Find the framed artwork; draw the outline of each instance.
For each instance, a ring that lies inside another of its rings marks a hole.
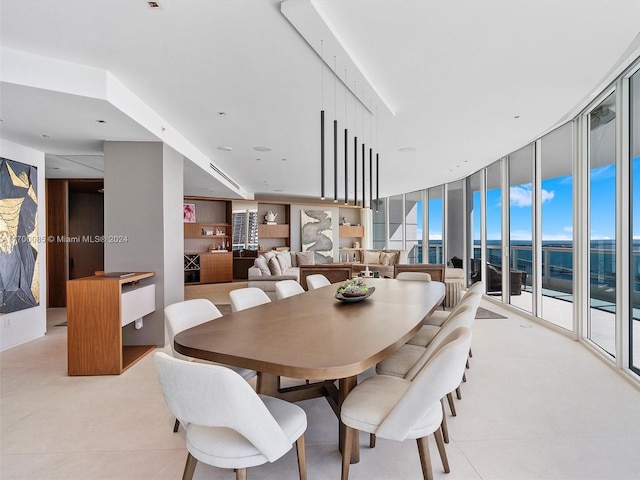
[[[0,157],[0,314],[10,313],[39,305],[40,295],[38,254],[40,245],[39,230],[37,220],[38,197],[37,192],[37,167],[6,159]]]
[[[183,206],[183,222],[186,223],[196,223],[195,204],[188,203],[184,203]]]
[[[332,220],[331,211],[307,210],[301,210],[301,237],[302,251],[314,251],[315,263],[328,263],[333,261],[333,251],[334,247],[332,229]]]

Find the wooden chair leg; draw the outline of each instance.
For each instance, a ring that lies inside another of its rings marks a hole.
[[[173,431],[175,434],[178,430],[180,425],[180,421],[176,418],[174,425]]]
[[[448,393],[447,396],[448,403],[451,411],[452,416],[457,416],[457,414],[453,398],[452,393]]]
[[[375,448],[376,444],[376,435],[372,433],[370,433],[370,445],[369,443],[370,448]]]
[[[342,467],[341,480],[348,480],[352,445],[353,441],[353,437],[356,432],[353,428],[345,425],[344,441],[342,455]]]
[[[433,474],[430,457],[428,442],[428,437],[423,437],[418,439],[417,438],[417,443],[424,480],[433,480]]]
[[[183,474],[182,480],[192,480],[195,470],[197,463],[197,459],[189,453],[188,454]]]
[[[441,428],[444,440],[445,443],[449,443],[449,438],[447,422],[446,418],[444,402],[444,398],[441,399],[441,404],[443,415],[441,424],[440,428]]]
[[[435,438],[437,446],[441,459],[445,473],[450,473],[450,469],[446,452],[445,447],[441,433],[438,428],[434,433]]]
[[[236,474],[236,480],[247,480],[247,469],[245,468],[240,468],[235,470]]]
[[[307,472],[306,461],[305,444],[304,435],[301,435],[296,442],[296,450],[298,459],[299,479],[302,480],[307,480]]]
[[[456,395],[459,400],[463,399],[462,398],[460,386],[459,385],[456,389]]]

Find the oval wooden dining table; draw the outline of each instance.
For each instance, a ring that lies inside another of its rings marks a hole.
[[[293,402],[325,395],[339,419],[341,402],[357,384],[357,375],[367,370],[399,348],[417,332],[422,323],[422,319],[438,308],[444,299],[445,288],[443,283],[367,278],[364,283],[375,288],[375,292],[363,301],[351,303],[341,302],[334,297],[338,283],[231,314],[183,331],[174,337],[175,350],[190,357],[247,368],[259,372],[256,391]],[[280,389],[279,380],[281,376],[316,382]],[[354,438],[351,463],[359,462],[358,438]],[[340,422],[339,447],[342,451],[344,427]]]

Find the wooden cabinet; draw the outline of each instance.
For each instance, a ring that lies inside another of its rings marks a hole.
[[[233,279],[233,260],[231,252],[223,252],[219,253],[200,253],[200,283],[210,283],[231,282]]]
[[[153,349],[155,345],[123,345],[122,327],[154,311],[155,307],[155,285],[148,280],[156,274],[152,272],[139,272],[122,276],[118,274],[104,274],[67,281],[67,323],[68,375],[109,375],[120,374]]]
[[[275,225],[259,224],[258,227],[258,240],[276,238],[285,239],[289,239],[289,224],[279,224]]]
[[[339,234],[340,238],[352,237],[360,239],[364,236],[364,227],[360,225],[339,225]]]

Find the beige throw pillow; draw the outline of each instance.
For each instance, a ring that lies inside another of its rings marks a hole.
[[[271,272],[269,268],[268,264],[266,260],[263,256],[258,256],[254,261],[254,266],[259,268],[260,270],[262,275],[271,275]]]
[[[399,253],[397,252],[381,252],[380,255],[380,263],[384,266],[392,266],[396,264]]]
[[[363,253],[363,263],[370,265],[375,265],[380,264],[380,251],[375,251],[365,250],[361,253]]]
[[[303,252],[296,252],[296,255],[298,266],[307,265],[315,265],[315,256],[313,251],[307,251]]]
[[[272,275],[282,275],[282,270],[278,261],[277,257],[274,256],[269,260],[268,265]]]
[[[289,253],[288,252],[286,253],[280,253],[276,254],[276,258],[279,264],[282,273],[285,273],[292,266],[291,263],[291,257]]]

